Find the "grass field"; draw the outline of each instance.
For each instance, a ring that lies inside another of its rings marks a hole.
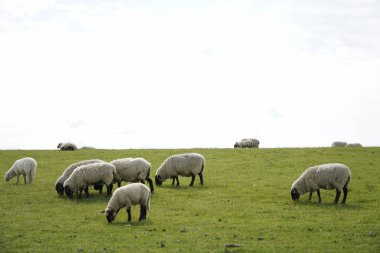
[[[8,182],[0,180],[0,252],[356,252],[380,252],[380,148],[311,148],[285,149],[202,149],[180,150],[81,150],[74,152],[50,151],[0,151],[0,172],[3,176],[16,159],[28,156],[35,158],[38,163],[36,180],[30,187],[23,184],[15,185],[16,177]],[[204,175],[205,186],[200,186],[198,176],[193,188],[189,188],[190,178],[179,178],[181,186],[173,188],[167,180],[161,188],[156,187],[151,200],[152,211],[148,212],[146,221],[138,222],[139,207],[132,208],[132,223],[128,226],[126,209],[121,210],[113,223],[109,224],[100,212],[106,208],[108,198],[91,189],[89,199],[71,200],[57,195],[54,185],[57,178],[67,166],[80,160],[98,158],[108,161],[125,157],[143,157],[153,164],[153,173],[168,155],[185,152],[199,152],[207,159]],[[332,205],[336,192],[321,190],[322,204],[318,204],[316,193],[310,203],[307,194],[302,196],[298,202],[292,202],[289,191],[292,183],[308,166],[329,162],[339,162],[347,164],[351,168],[352,176],[346,205]],[[239,244],[238,248],[227,248],[225,244]]]

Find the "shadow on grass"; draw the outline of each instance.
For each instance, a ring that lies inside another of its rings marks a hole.
[[[118,227],[140,227],[149,226],[153,224],[153,222],[147,218],[146,220],[140,221],[136,220],[134,221],[132,215],[132,222],[127,222],[127,220],[123,221],[121,216],[119,221],[114,221],[111,223],[106,224],[108,225]],[[136,218],[137,220],[137,217]]]
[[[342,203],[335,204],[332,202],[323,202],[321,203],[307,200],[305,201],[294,201],[294,205],[301,206],[314,206],[322,208],[329,208],[336,207],[337,209],[354,210],[358,210],[363,209],[363,206],[360,204],[356,203],[352,203],[340,204]]]

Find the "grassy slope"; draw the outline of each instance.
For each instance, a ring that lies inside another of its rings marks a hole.
[[[314,252],[380,252],[380,207],[377,194],[380,190],[380,148],[311,148],[307,149],[238,149],[152,150],[82,150],[75,152],[45,151],[0,151],[0,172],[3,176],[16,159],[27,156],[34,157],[38,163],[36,182],[31,186],[15,185],[15,179],[9,182],[0,179],[0,252],[139,252]],[[144,157],[153,164],[153,173],[168,155],[194,151],[203,154],[207,160],[204,176],[205,186],[201,187],[197,178],[193,188],[188,187],[191,178],[180,178],[181,187],[170,187],[170,181],[166,181],[163,187],[156,189],[151,201],[152,209],[145,222],[137,223],[139,212],[138,206],[132,209],[132,226],[126,226],[127,215],[125,209],[120,211],[113,224],[109,224],[99,212],[105,208],[108,200],[105,195],[99,195],[91,189],[89,199],[73,200],[58,197],[54,188],[55,180],[69,164],[85,159],[99,158],[108,161],[123,157]],[[336,191],[321,191],[323,203],[318,205],[316,193],[311,203],[304,194],[298,202],[292,202],[289,192],[292,183],[308,166],[328,162],[342,162],[350,167],[353,175],[346,205],[332,205]],[[235,243],[243,246],[236,249],[226,249],[223,245],[228,243]]]

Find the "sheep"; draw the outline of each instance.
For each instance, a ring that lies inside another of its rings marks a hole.
[[[341,141],[336,141],[332,143],[331,146],[332,147],[346,147],[347,146],[347,142]]]
[[[258,148],[260,143],[259,140],[255,139],[242,139],[241,141],[237,142],[235,142],[234,147],[235,148]]]
[[[140,214],[139,221],[146,219],[146,214],[148,209],[150,212],[150,202],[151,192],[149,188],[145,185],[141,183],[133,183],[126,185],[115,190],[105,210],[101,212],[106,216],[108,223],[111,223],[115,218],[117,214],[121,208],[125,207],[128,214],[128,222],[131,222],[131,206],[140,204]]]
[[[361,147],[363,146],[359,143],[349,143],[349,145],[348,143],[346,147]]]
[[[77,146],[75,144],[68,142],[66,143],[59,143],[57,147],[59,149],[63,151],[73,151],[77,150]]]
[[[35,159],[28,157],[26,157],[15,161],[11,168],[6,172],[5,176],[5,180],[8,181],[14,177],[17,176],[17,184],[19,184],[19,176],[22,174],[24,178],[24,185],[27,182],[26,177],[28,178],[28,184],[31,184],[34,180],[36,172],[37,167],[37,163]]]
[[[91,160],[86,160],[82,161],[72,164],[66,168],[62,175],[59,177],[58,178],[55,185],[56,190],[59,195],[62,196],[64,195],[64,189],[63,185],[66,179],[70,178],[69,177],[76,168],[80,166],[94,163],[105,162],[103,161],[98,159],[95,159]],[[96,186],[96,189],[102,190],[98,188],[100,187],[99,186]]]
[[[318,191],[317,192],[320,204],[322,201],[320,195],[320,188],[328,190],[336,189],[336,196],[334,204],[337,204],[341,193],[341,189],[343,189],[344,195],[342,202],[343,205],[346,201],[348,190],[348,185],[351,178],[351,174],[350,170],[346,165],[338,163],[331,163],[327,164],[324,164],[311,167],[305,170],[305,172],[292,184],[291,191],[291,196],[293,200],[298,200],[301,195],[310,192],[309,199],[310,200],[314,191]]]
[[[88,186],[92,184],[105,184],[107,188],[107,195],[112,195],[112,183],[116,174],[116,170],[115,166],[109,163],[102,162],[100,163],[95,163],[91,164],[83,165],[75,169],[69,177],[64,183],[64,189],[66,194],[70,199],[73,198],[74,192],[79,193],[78,198],[81,198],[82,191],[85,189],[85,194],[88,198]]]
[[[194,186],[193,185],[196,175],[199,175],[201,185],[203,185],[203,173],[205,165],[205,158],[201,155],[197,153],[189,153],[185,154],[180,154],[171,156],[166,159],[158,169],[156,173],[155,179],[156,185],[161,186],[163,181],[169,178],[173,178],[172,185],[174,185],[175,178],[177,181],[177,188],[179,185],[178,175],[186,177],[192,177],[191,181],[190,186]]]
[[[149,184],[152,193],[154,191],[153,182],[149,177],[151,168],[151,164],[143,158],[125,158],[123,159],[119,159],[109,162],[114,165],[116,169],[116,174],[114,182],[117,182],[119,188],[121,185],[121,181],[132,182],[140,182],[144,184],[146,179]]]

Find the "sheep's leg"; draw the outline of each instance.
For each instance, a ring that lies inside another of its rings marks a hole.
[[[173,177],[172,184],[171,185],[173,186],[175,181],[175,177]]]
[[[180,183],[179,185],[179,180],[177,175],[175,178],[177,181],[177,182],[176,186],[179,187]]]
[[[131,222],[131,208],[127,208],[128,218],[128,222]]]
[[[88,198],[89,196],[89,187],[88,186],[84,188],[85,193],[85,197]]]
[[[347,195],[348,193],[347,185],[346,184],[343,188],[344,196],[342,202],[342,204],[345,204]]]
[[[320,194],[320,190],[318,188],[317,192],[319,201],[320,204],[322,202]]]
[[[203,185],[203,175],[202,171],[199,173],[198,173],[200,180],[201,185]]]
[[[107,189],[107,195],[110,196],[112,195],[112,192],[113,184],[108,184],[110,185],[106,185]]]
[[[148,176],[146,179],[148,182],[152,193],[154,191],[153,182]]]
[[[20,174],[18,174],[17,177],[17,183],[15,184],[19,184],[19,180]]]
[[[99,194],[102,194],[103,189],[103,185],[102,183],[99,189]]]
[[[24,182],[25,185],[26,183],[26,174],[23,174]]]
[[[341,192],[339,189],[336,189],[336,197],[334,203],[335,204],[337,204],[339,200]]]
[[[147,219],[146,218],[146,212],[147,210],[145,206],[141,205],[140,206],[140,214],[139,221]]]
[[[195,176],[196,175],[192,174],[191,175],[192,178],[189,186],[193,186],[195,178]]]
[[[79,200],[82,196],[82,194],[83,188],[79,188],[79,193],[77,197]]]
[[[121,181],[116,183],[118,184],[118,188],[122,187],[121,186]]]
[[[312,197],[312,192],[310,192],[309,197],[309,201],[311,201]]]

